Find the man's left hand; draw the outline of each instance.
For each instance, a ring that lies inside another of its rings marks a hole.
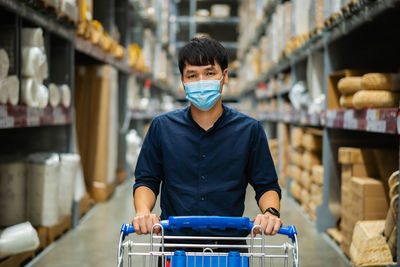
[[[268,212],[264,213],[266,214],[259,214],[255,217],[254,224],[255,225],[261,225],[264,230],[264,234],[267,235],[273,235],[277,234],[282,224],[281,220],[277,216],[273,215]],[[254,231],[255,235],[261,233],[261,230],[256,228]]]

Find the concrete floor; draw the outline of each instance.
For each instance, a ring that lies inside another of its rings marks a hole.
[[[122,223],[130,222],[134,213],[133,208],[131,191],[133,182],[128,180],[124,185],[118,187],[116,193],[112,199],[106,203],[96,205],[83,219],[77,228],[69,232],[58,241],[48,248],[37,258],[27,265],[35,267],[44,267],[48,266],[57,267],[78,266],[82,267],[89,266],[116,266],[117,250],[119,235],[119,231]],[[334,267],[342,267],[349,266],[344,259],[342,254],[330,244],[332,242],[323,234],[318,234],[310,220],[303,215],[297,204],[283,194],[282,204],[282,219],[285,224],[291,224],[295,225],[299,234],[300,260],[300,266],[304,266],[311,267],[315,266]],[[250,217],[254,217],[259,211],[254,199],[254,193],[249,186],[246,202],[246,208],[244,216]],[[281,244],[290,240],[280,235],[279,237],[268,237],[267,242],[271,244]],[[142,236],[134,240],[140,240],[148,243],[148,236]],[[274,261],[274,266],[281,266],[280,261]],[[155,213],[160,213],[159,206],[157,203]]]

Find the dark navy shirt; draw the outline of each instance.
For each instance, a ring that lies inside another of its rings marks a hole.
[[[223,106],[223,113],[211,128],[205,132],[193,119],[189,107],[160,115],[154,118],[150,126],[142,147],[138,160],[135,173],[136,180],[134,190],[142,185],[150,188],[157,197],[161,183],[161,219],[166,219],[170,216],[211,215],[241,217],[244,211],[244,204],[246,188],[249,183],[254,189],[256,201],[267,191],[274,190],[281,196],[281,192],[272,158],[269,149],[266,135],[260,122],[248,116]],[[226,235],[216,230],[201,230],[200,232],[194,231],[175,231],[166,233],[176,235],[186,234],[195,235]],[[229,235],[246,235],[247,233],[231,231]]]

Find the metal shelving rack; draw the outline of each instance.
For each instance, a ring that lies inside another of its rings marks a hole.
[[[369,147],[388,148],[399,147],[400,139],[400,115],[398,108],[388,109],[346,110],[333,110],[328,108],[328,75],[336,71],[348,68],[362,68],[369,67],[388,71],[397,72],[399,54],[394,44],[398,42],[398,37],[384,31],[400,24],[397,15],[400,9],[400,1],[396,0],[378,1],[360,1],[349,9],[342,9],[343,14],[329,25],[313,36],[303,45],[281,60],[242,90],[241,99],[253,99],[253,103],[257,102],[255,91],[259,83],[267,81],[281,73],[290,73],[292,78],[291,84],[294,85],[297,81],[306,80],[305,70],[308,56],[316,52],[322,52],[324,56],[324,87],[324,92],[327,97],[324,111],[313,118],[304,112],[300,113],[270,112],[263,112],[257,116],[263,122],[266,129],[274,137],[280,138],[280,134],[277,130],[277,123],[284,123],[290,127],[297,126],[306,126],[317,127],[323,130],[323,162],[324,172],[323,195],[323,204],[317,207],[317,213],[315,225],[318,231],[324,232],[329,228],[335,227],[337,215],[330,208],[332,204],[340,203],[340,166],[337,161],[338,147],[343,146]],[[264,21],[258,26],[253,38],[249,42],[240,58],[241,62],[252,46],[257,45],[277,6],[284,1],[278,0],[272,2],[266,8]],[[290,90],[283,90],[264,97],[268,99],[277,98],[279,108]],[[397,255],[400,256],[400,230],[398,236]],[[290,176],[286,185],[290,197]],[[371,42],[378,39],[380,42]],[[369,35],[372,31],[376,34]],[[379,56],[375,54],[380,52]]]

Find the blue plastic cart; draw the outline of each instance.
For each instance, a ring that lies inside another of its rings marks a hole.
[[[255,225],[248,218],[209,216],[190,216],[188,217],[169,217],[169,220],[162,221],[158,224],[153,225],[148,243],[139,242],[135,242],[131,239],[126,239],[127,236],[135,232],[133,226],[129,224],[123,224],[121,229],[118,250],[118,267],[123,266],[124,252],[127,249],[127,256],[128,266],[153,267],[259,267],[274,266],[274,261],[279,258],[285,267],[291,262],[295,267],[299,267],[299,258],[297,235],[296,230],[294,226],[282,226],[278,233],[289,237],[290,243],[286,242],[282,245],[266,245],[267,236],[263,234],[253,237],[254,230],[258,228],[262,230],[261,226]],[[168,236],[164,235],[164,229],[180,229],[182,228],[191,228],[195,230],[207,228],[223,230],[228,229],[248,230],[252,233],[247,237],[218,237]],[[228,241],[246,240],[246,245],[226,245]],[[153,228],[160,225],[161,231],[161,236],[153,235]],[[210,244],[203,244],[205,242],[193,243],[193,240],[212,240],[217,242]],[[233,250],[225,253],[213,252],[222,248]],[[248,253],[240,253],[234,249],[247,249]],[[164,242],[168,239],[173,240],[179,240],[179,243]],[[166,248],[176,248],[178,247],[186,250],[175,250]],[[223,241],[224,245],[218,243],[219,240]],[[186,244],[184,240],[192,240]],[[191,250],[200,252],[191,252]]]

